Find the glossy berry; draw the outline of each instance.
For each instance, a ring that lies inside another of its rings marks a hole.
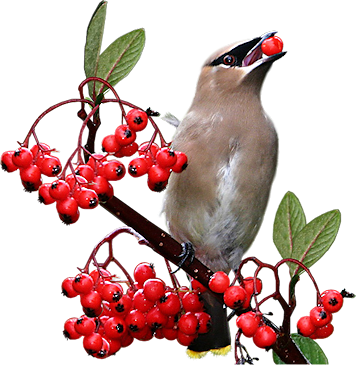
[[[123,290],[122,286],[118,283],[105,282],[105,283],[100,292],[102,299],[109,302],[110,303],[114,302],[118,302],[121,298],[123,294]]]
[[[85,164],[81,164],[83,165],[80,165],[76,168],[75,173],[77,176],[81,176],[83,177],[89,182],[93,181],[95,174],[93,168],[90,166]]]
[[[77,320],[74,324],[74,328],[76,331],[77,332],[82,335],[85,336],[89,335],[94,332],[96,325],[95,320],[84,315],[77,319]]]
[[[119,143],[117,141],[115,135],[107,135],[102,141],[102,148],[103,152],[116,154],[115,153],[119,152],[119,151],[121,147]]]
[[[198,327],[199,325],[198,333],[201,334],[209,332],[210,329],[212,324],[211,323],[211,316],[207,313],[202,311],[200,312],[196,312],[195,315],[197,317],[198,321]]]
[[[148,120],[148,116],[146,112],[142,110],[136,109],[132,109],[127,113],[126,117],[126,121],[130,128],[132,130],[136,132],[138,131],[142,131],[147,126]]]
[[[266,348],[272,346],[276,341],[277,337],[275,331],[270,327],[266,325],[261,325],[256,331],[256,332],[253,337],[253,341],[256,346],[260,348]]]
[[[164,296],[165,292],[165,284],[161,279],[155,278],[154,279],[150,279],[146,280],[143,286],[143,293],[147,299],[153,302],[158,301],[160,298]]]
[[[91,185],[91,189],[95,190],[99,198],[100,203],[101,202],[105,202],[109,200],[113,195],[113,188],[112,186],[105,177],[101,176],[96,176],[93,181],[93,184]]]
[[[153,182],[149,180],[148,179],[147,184],[148,186],[151,191],[158,192],[162,192],[167,187],[168,181],[168,180],[163,181]]]
[[[161,166],[166,168],[171,167],[176,163],[177,159],[177,157],[174,151],[171,149],[167,147],[164,147],[159,150],[156,156],[156,160],[157,164]]]
[[[33,157],[32,153],[28,148],[24,147],[20,147],[15,151],[12,157],[12,161],[14,165],[20,168],[24,168],[29,166],[32,162],[33,161]]]
[[[99,199],[97,193],[93,190],[85,188],[81,188],[81,190],[77,193],[75,198],[77,202],[79,207],[83,209],[92,209],[98,206],[99,202]]]
[[[278,36],[274,36],[264,40],[261,46],[261,49],[264,54],[268,56],[269,56],[282,52],[283,48],[283,41]]]
[[[55,180],[52,184],[49,190],[49,193],[52,198],[56,200],[61,200],[65,199],[69,196],[70,190],[69,184],[63,180]]]
[[[78,205],[77,201],[74,198],[70,197],[65,198],[67,199],[60,200],[56,202],[56,209],[59,214],[64,216],[66,215],[71,216],[75,216],[77,211],[78,211]],[[51,193],[51,189],[50,187],[50,191]]]
[[[200,293],[204,293],[207,289],[207,288],[203,286],[200,282],[193,278],[191,278],[191,285],[193,290],[195,290]]]
[[[158,307],[162,313],[168,316],[174,316],[180,312],[181,310],[181,303],[179,298],[177,294],[173,292],[166,292],[165,295],[160,298],[157,304]]]
[[[110,348],[109,352],[109,356],[113,355],[119,351],[121,349],[122,345],[122,338],[121,338],[117,340],[106,338],[106,339],[108,343]],[[127,331],[126,334],[122,337],[126,337]]]
[[[116,157],[128,157],[134,155],[138,150],[138,144],[135,142],[129,145],[121,146],[120,150],[116,153],[115,154]]]
[[[154,142],[150,144],[149,142],[144,142],[139,146],[138,151],[139,156],[142,156],[147,155],[153,159],[155,158],[157,154],[160,149],[158,145],[155,143]]]
[[[196,338],[197,337],[197,333],[196,333],[192,335],[188,335],[183,332],[179,330],[178,329],[177,336],[177,340],[179,344],[186,347],[190,345]]]
[[[143,262],[143,263],[138,264],[135,268],[133,273],[135,281],[136,281],[141,285],[143,285],[146,280],[151,279],[156,277],[156,273],[154,269],[154,265],[152,264]]]
[[[103,342],[103,340],[102,336],[98,333],[93,333],[84,337],[83,340],[83,346],[85,350],[89,355],[93,355],[101,350]]]
[[[73,283],[73,288],[77,293],[82,294],[87,294],[91,291],[92,291],[94,284],[94,282],[91,276],[85,273],[81,273],[76,276],[75,277]]]
[[[87,309],[94,310],[100,308],[101,308],[102,300],[102,299],[99,293],[98,292],[93,290],[86,294],[82,294],[80,297],[80,302],[83,307]]]
[[[120,300],[119,301],[110,303],[110,307],[112,311],[112,313],[116,316],[121,316],[123,317],[127,315],[132,309],[132,300],[129,295],[125,294],[120,298]]]
[[[28,167],[20,169],[20,176],[22,183],[28,185],[28,186],[35,185],[37,186],[39,182],[41,185],[41,172],[39,168],[35,165],[30,164]]]
[[[5,151],[1,156],[1,166],[3,170],[10,173],[16,171],[18,168],[19,167],[15,165],[12,160],[12,157],[15,151]]]
[[[42,173],[43,174],[49,177],[53,177],[59,174],[62,170],[62,166],[60,160],[55,156],[48,155],[44,155],[42,160],[40,164],[37,163]]]
[[[43,205],[48,205],[54,203],[55,201],[56,200],[52,198],[49,192],[49,190],[52,184],[50,183],[43,183],[39,188],[38,193],[39,195],[38,200],[39,202],[45,204]]]
[[[32,149],[30,149],[34,158],[36,158],[41,154],[45,154],[49,155],[51,153],[51,149],[50,146],[44,143],[40,143],[39,145],[35,144],[35,145],[30,148]]]
[[[163,314],[157,306],[155,306],[147,313],[146,318],[147,325],[151,328],[151,330],[155,331],[158,329],[163,328],[166,324],[168,320],[167,316]]]
[[[32,180],[30,179],[26,180],[21,180],[22,186],[23,184],[24,189],[26,192],[30,192],[37,191],[40,187],[42,185],[42,181],[41,179],[37,180],[30,181]]]
[[[125,320],[121,317],[110,317],[106,322],[104,326],[105,336],[106,336],[111,339],[118,339],[125,335],[128,329]]]
[[[112,181],[116,181],[120,180],[125,176],[126,170],[124,164],[117,160],[110,160],[112,161],[108,161],[103,164],[103,175],[107,180]]]
[[[130,175],[134,177],[138,177],[142,176],[148,172],[149,166],[145,157],[141,156],[136,158],[131,161],[128,167],[128,171]]]
[[[148,171],[148,179],[151,183],[155,184],[167,181],[170,175],[170,173],[169,169],[168,169],[156,164],[151,166]]]
[[[216,271],[210,279],[208,284],[210,289],[211,290],[217,293],[224,293],[227,288],[228,288],[230,284],[230,280],[227,274],[221,271]]]
[[[304,316],[299,319],[297,323],[297,329],[299,334],[303,336],[308,337],[312,335],[316,330],[316,328],[312,322],[311,321],[310,316]]]
[[[332,314],[326,311],[324,307],[322,306],[315,306],[310,312],[310,317],[312,324],[316,327],[321,327],[331,322],[332,318]]]
[[[93,170],[96,175],[101,175],[102,171],[101,172],[103,163],[107,161],[107,158],[102,154],[92,154],[89,158],[87,165],[89,165]]]
[[[69,225],[74,223],[77,222],[80,216],[80,213],[78,209],[77,210],[75,213],[71,214],[63,214],[59,213],[59,217],[62,221],[64,224]],[[63,202],[62,200],[61,202]]]
[[[253,337],[257,330],[261,321],[261,317],[257,315],[254,312],[251,311],[244,313],[237,317],[236,322],[237,327],[239,327],[244,335],[247,337]]]
[[[110,353],[110,345],[108,341],[104,338],[102,338],[102,346],[100,350],[96,353],[92,354],[93,357],[100,359],[104,359],[108,357]]]
[[[73,285],[74,277],[67,277],[62,283],[62,294],[67,297],[70,298],[72,298],[78,296],[78,292],[73,289]]]
[[[133,307],[136,309],[141,311],[142,312],[147,312],[153,307],[155,303],[152,301],[147,299],[145,295],[144,294],[143,289],[138,289],[140,290],[137,290],[133,297]]]
[[[123,146],[131,144],[135,141],[136,137],[136,135],[135,131],[131,130],[129,126],[124,124],[119,126],[118,126],[115,131],[115,138],[119,145]]]
[[[230,286],[225,290],[224,295],[224,302],[228,307],[233,309],[242,308],[244,304],[247,299],[247,294],[245,290],[242,286]]]
[[[320,327],[318,327],[313,335],[314,335],[316,339],[323,339],[329,337],[334,331],[334,326],[330,323],[327,324],[327,325]]]
[[[140,311],[136,309],[133,310],[127,315],[125,321],[128,326],[129,330],[132,332],[136,332],[142,330],[146,325],[146,318],[144,314]]]
[[[243,281],[242,285],[246,291],[246,293],[250,295],[254,294],[254,279],[253,277],[246,277]],[[256,279],[256,292],[255,294],[260,294],[262,290],[262,283],[261,279],[257,278]]]
[[[182,152],[178,151],[175,151],[175,156],[176,154],[177,159],[175,163],[171,168],[173,172],[178,173],[180,173],[186,169],[188,165],[188,159],[186,155]]]
[[[198,312],[203,310],[203,303],[201,300],[200,296],[195,292],[186,292],[182,298],[182,302],[184,310],[187,312]]]
[[[187,335],[191,335],[196,334],[199,328],[199,322],[196,316],[192,312],[188,312],[183,315],[180,318],[178,322],[178,329],[182,332]]]
[[[331,313],[334,313],[339,311],[343,305],[343,297],[340,292],[339,292],[335,290],[325,290],[321,295],[322,303],[325,310]]]
[[[63,336],[64,334],[65,338],[72,340],[78,339],[83,336],[82,335],[76,331],[75,327],[74,326],[78,319],[79,318],[70,318],[65,322],[64,327]]]

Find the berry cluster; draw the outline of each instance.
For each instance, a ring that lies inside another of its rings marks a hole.
[[[148,174],[148,187],[153,191],[160,192],[166,187],[171,171],[178,173],[182,172],[187,166],[187,158],[184,153],[170,149],[161,137],[162,148],[152,141],[143,143],[139,146],[135,141],[137,132],[143,130],[147,125],[149,116],[147,112],[137,108],[132,108],[125,116],[126,124],[122,124],[116,128],[115,134],[106,136],[102,142],[102,148],[105,154],[90,154],[80,144],[65,165],[62,172],[62,165],[59,159],[51,154],[52,150],[47,144],[41,143],[36,144],[30,149],[23,145],[16,150],[4,152],[1,157],[2,169],[10,173],[19,169],[21,181],[26,192],[38,191],[40,202],[46,205],[56,203],[56,208],[60,218],[65,224],[75,223],[79,218],[80,214],[79,209],[93,209],[101,202],[107,202],[114,194],[114,189],[110,182],[120,180],[126,175],[126,169],[123,163],[116,158],[131,156],[138,152],[139,156],[131,161],[128,167],[129,175],[136,177]],[[58,177],[54,182],[43,183],[42,175],[49,177]],[[88,162],[85,164],[80,154],[83,150],[90,156]],[[78,163],[74,165],[71,160],[78,153]],[[72,171],[69,175],[65,173],[68,168]]]
[[[80,300],[84,313],[81,317],[68,319],[64,325],[64,336],[69,339],[77,339],[83,337],[83,346],[87,353],[97,358],[105,358],[116,353],[120,348],[129,346],[135,340],[147,341],[155,337],[159,339],[177,340],[182,346],[188,346],[199,334],[208,332],[210,325],[210,316],[205,312],[197,290],[189,290],[186,286],[175,289],[169,287],[160,279],[156,277],[156,273],[152,264],[139,263],[134,270],[134,283],[130,285],[125,294],[121,284],[106,269],[98,268],[89,273],[81,273],[74,277],[66,278],[62,284],[62,293],[69,298],[80,296]]]
[[[314,339],[321,339],[329,337],[334,331],[334,327],[331,322],[333,317],[333,313],[335,313],[339,311],[343,305],[343,299],[347,294],[345,291],[339,292],[335,290],[325,290],[321,295],[321,304],[313,308],[310,312],[308,316],[304,316],[299,319],[297,323],[297,328],[300,335]]]

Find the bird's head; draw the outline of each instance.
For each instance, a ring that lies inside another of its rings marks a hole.
[[[207,92],[212,91],[214,93],[224,93],[224,94],[238,90],[242,84],[253,89],[254,92],[259,92],[266,74],[273,62],[284,56],[286,52],[279,52],[269,56],[265,55],[262,50],[262,44],[268,39],[274,37],[277,32],[273,31],[251,40],[237,43],[221,49],[212,55],[204,64],[199,82],[201,87],[205,89]]]

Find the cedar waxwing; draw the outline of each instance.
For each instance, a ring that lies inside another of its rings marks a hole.
[[[277,160],[278,140],[274,126],[262,107],[260,93],[263,81],[273,62],[282,57],[285,51],[269,56],[262,55],[261,43],[277,33],[271,32],[260,37],[228,47],[214,54],[203,66],[198,82],[194,99],[188,113],[178,126],[173,139],[172,148],[183,152],[188,156],[188,168],[181,174],[173,174],[170,178],[164,202],[164,210],[170,231],[173,237],[181,243],[191,243],[195,251],[195,256],[211,269],[224,271],[237,270],[243,254],[251,245],[260,227],[266,207],[275,173]],[[201,335],[189,348],[193,351],[205,351],[222,348],[230,344],[230,336],[225,311],[220,303],[210,295],[204,295],[206,309],[212,316],[212,327],[208,334]]]

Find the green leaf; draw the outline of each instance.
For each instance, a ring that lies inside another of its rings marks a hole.
[[[98,67],[103,36],[105,23],[107,3],[106,1],[101,1],[93,14],[88,26],[87,31],[85,48],[84,63],[84,68],[86,77],[93,77],[97,76],[97,71]],[[89,95],[94,99],[93,95],[95,82],[88,83]]]
[[[299,334],[291,334],[292,339],[307,359],[311,364],[329,364],[326,356],[319,345],[313,340],[307,337],[300,336]],[[273,353],[273,360],[275,364],[285,364],[274,351]]]
[[[303,229],[306,224],[306,218],[302,207],[297,197],[291,192],[287,192],[281,202],[277,211],[274,223],[273,238],[274,243],[282,258],[287,258],[291,257],[293,246],[293,239],[296,234]]]
[[[341,222],[341,215],[339,210],[333,210],[321,215],[310,222],[296,235],[293,241],[294,242],[291,257],[301,262],[309,268],[323,256],[328,251],[335,239]],[[290,264],[290,271],[291,277],[304,271],[295,264]]]
[[[138,29],[126,34],[117,39],[110,45],[106,48],[100,56],[97,73],[97,76],[109,82],[113,86],[115,85],[129,74],[138,61],[144,48],[145,40],[145,33],[144,29]],[[104,92],[107,88],[107,87],[101,84],[101,87],[98,93]]]

